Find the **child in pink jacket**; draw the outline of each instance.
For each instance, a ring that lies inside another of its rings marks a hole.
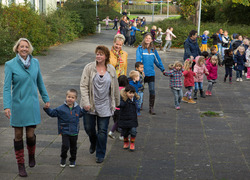
[[[209,74],[207,77],[208,83],[208,87],[206,93],[207,96],[211,96],[212,95],[211,91],[212,93],[213,84],[217,83],[216,82],[217,77],[218,65],[218,57],[216,56],[212,56],[211,58],[207,60],[206,64],[207,64],[206,66],[208,70]]]
[[[199,89],[200,91],[200,96],[204,98],[205,98],[205,94],[203,90],[203,78],[204,74],[208,75],[209,73],[205,65],[205,57],[203,56],[197,56],[195,59],[196,65],[195,63],[194,69],[194,73],[196,73],[196,76],[194,78],[195,87],[194,94],[194,99],[197,99],[197,93]]]

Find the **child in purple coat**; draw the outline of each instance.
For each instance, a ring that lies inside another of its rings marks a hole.
[[[208,87],[206,93],[207,96],[211,96],[212,95],[211,91],[212,93],[213,84],[217,83],[216,82],[217,77],[218,65],[218,57],[214,55],[214,56],[211,57],[211,58],[207,60],[206,65],[207,63],[206,67],[209,73],[209,75],[207,77],[208,83]]]

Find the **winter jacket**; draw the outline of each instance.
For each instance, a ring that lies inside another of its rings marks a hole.
[[[25,68],[23,63],[16,54],[16,57],[9,61],[5,62],[5,75],[3,91],[3,103],[4,109],[11,109],[10,126],[21,127],[35,125],[40,124],[41,121],[39,100],[38,89],[40,93],[44,103],[49,102],[49,97],[45,87],[40,69],[39,61],[30,55],[30,65],[28,69]]]
[[[189,38],[191,37],[189,37],[185,40],[184,45],[184,61],[192,56],[195,58],[196,56],[201,55],[201,52],[199,46],[197,42],[197,40],[193,40]]]
[[[235,51],[242,43],[243,42],[239,40],[235,40],[232,44],[231,47],[232,45],[232,50]]]
[[[231,67],[231,69],[234,64],[234,61],[233,56],[230,56],[226,55],[225,54],[224,59],[222,63],[222,65],[225,65],[227,67]]]
[[[182,75],[183,70],[179,70],[179,71],[175,69],[172,69],[174,70],[164,72],[165,77],[166,76],[169,76],[170,78],[170,82],[169,84],[170,88],[182,88],[182,82],[181,78],[183,74]]]
[[[176,37],[172,32],[171,30],[167,29],[166,31],[166,35],[165,40],[171,41],[172,40],[172,36],[176,38]]]
[[[157,37],[155,41],[157,43],[162,43],[162,35],[166,33],[161,32],[159,33],[157,33]]]
[[[228,48],[229,43],[230,39],[228,35],[227,37],[223,35],[222,38],[222,47],[227,48]]]
[[[121,98],[119,107],[120,109],[120,119],[118,121],[118,127],[123,128],[127,128],[138,127],[137,113],[137,109],[135,99],[137,97],[134,97],[132,101],[128,98],[124,89],[122,89],[121,92]]]
[[[218,65],[215,64],[214,66],[209,60],[205,63],[207,64],[206,67],[208,69],[209,75],[207,75],[207,80],[213,80],[217,79],[217,77]]]
[[[213,39],[213,45],[217,45],[220,41],[221,42],[219,37],[216,33],[214,34],[209,38]]]
[[[156,30],[151,29],[151,33],[153,38],[152,39],[154,42],[155,40]]]
[[[198,63],[198,61],[200,56],[197,56],[195,60],[196,62],[196,64],[195,64],[193,72],[197,75],[195,76],[194,77],[194,82],[203,82],[203,78],[205,72],[206,74],[208,71],[204,63],[201,67]]]
[[[83,72],[81,78],[80,84],[81,98],[80,105],[81,107],[86,106],[90,106],[90,112],[95,112],[94,95],[93,84],[93,80],[95,76],[97,73],[96,66],[96,62],[91,62],[84,67]],[[111,64],[107,64],[107,72],[110,74],[111,80],[110,94],[111,100],[111,110],[114,111],[115,111],[115,107],[119,105],[120,103],[120,98],[119,87],[115,69],[114,68]]]
[[[189,71],[184,70],[186,71],[183,72],[184,78],[184,85],[185,87],[194,86],[194,76],[196,75],[191,69],[191,67]]]
[[[75,135],[77,135],[79,132],[79,117],[80,119],[83,115],[85,111],[82,109],[81,109],[79,105],[75,102],[73,107],[71,111],[70,109],[66,103],[66,101],[64,104],[54,109],[48,108],[44,108],[44,111],[51,117],[57,117],[58,119],[58,134]]]
[[[144,70],[145,76],[155,76],[154,64],[163,72],[165,69],[163,65],[160,57],[156,49],[155,48],[154,53],[152,49],[151,48],[150,53],[148,53],[148,49],[143,49],[141,45],[137,48],[136,55],[136,62],[142,62],[144,65]]]
[[[135,83],[132,79],[133,78],[128,78],[129,84],[133,86],[135,88],[136,92],[137,93],[138,93],[138,89],[142,87],[142,83],[141,85],[140,81],[136,81]]]
[[[237,52],[234,56],[234,63],[237,63],[236,69],[239,70],[244,70],[245,68],[244,63],[245,65],[246,59],[246,54],[245,52],[242,56],[239,52],[238,50]]]
[[[121,75],[125,75],[126,77],[127,73],[127,63],[128,65],[127,59],[128,55],[127,52],[126,52],[122,50],[120,51],[122,62],[122,64],[120,61],[120,67],[124,67],[124,74],[119,74]],[[110,64],[113,65],[114,69],[116,67],[118,62],[118,57],[112,52],[114,51],[110,51]],[[118,78],[118,74],[117,72],[117,76]]]
[[[202,39],[202,44],[207,44],[207,42],[209,38],[209,36],[208,36],[204,34],[200,36]]]
[[[130,30],[130,36],[135,36],[136,35],[136,31],[140,31],[140,29],[139,29],[134,26],[132,26]]]

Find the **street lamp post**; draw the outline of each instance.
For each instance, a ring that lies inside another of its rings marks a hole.
[[[167,18],[169,18],[169,0],[167,0]]]
[[[154,22],[154,2],[156,1],[153,0],[153,4],[152,17],[152,22]]]
[[[97,0],[95,0],[96,2],[96,18],[98,15],[98,11],[97,4]]]
[[[199,12],[198,25],[198,30],[197,31],[199,36],[200,34],[200,25],[201,21],[200,23],[201,19],[201,6],[202,2],[201,4],[202,0],[200,0],[199,8]]]

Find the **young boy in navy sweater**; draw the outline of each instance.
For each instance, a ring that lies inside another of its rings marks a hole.
[[[67,91],[66,96],[66,100],[63,105],[60,106],[54,109],[47,108],[45,107],[43,108],[46,113],[51,117],[57,117],[58,119],[58,134],[61,134],[62,136],[61,157],[61,161],[60,166],[65,168],[66,164],[67,153],[70,148],[70,152],[71,156],[69,159],[70,163],[69,167],[75,167],[76,163],[75,164],[76,159],[77,147],[77,142],[79,130],[79,118],[83,116],[84,110],[80,108],[80,107],[76,102],[77,96],[77,92],[75,89],[71,89]]]

